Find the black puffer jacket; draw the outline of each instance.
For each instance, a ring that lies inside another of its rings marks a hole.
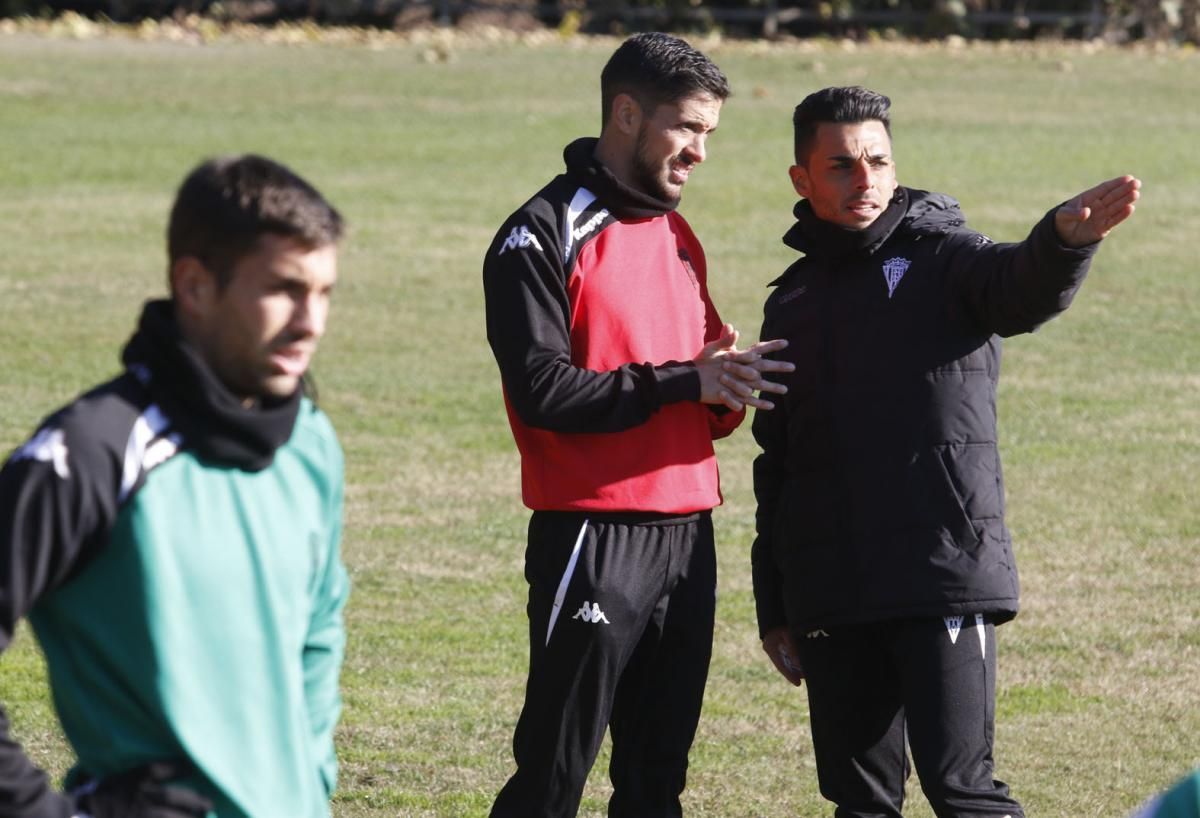
[[[1072,250],[1060,244],[1049,213],[1020,244],[998,244],[965,226],[957,201],[938,194],[900,188],[886,212],[866,231],[848,231],[815,218],[806,200],[796,206],[797,223],[783,241],[806,254],[781,276],[766,304],[762,338],[787,338],[791,345],[780,355],[797,366],[785,380],[790,390],[773,411],[757,412],[752,429],[763,451],[754,464],[758,533],[751,553],[760,632],[787,624],[800,631],[831,625],[908,617],[990,612],[1003,622],[1018,612],[1018,578],[1004,515],[1004,492],[997,446],[996,401],[1001,336],[1027,332],[1066,309],[1083,280],[1096,246]]]

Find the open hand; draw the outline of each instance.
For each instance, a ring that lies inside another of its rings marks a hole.
[[[1062,244],[1071,247],[1081,247],[1103,239],[1112,229],[1131,216],[1135,208],[1134,202],[1140,197],[1141,181],[1132,176],[1126,175],[1104,182],[1076,196],[1057,210],[1055,214],[1055,227]]]

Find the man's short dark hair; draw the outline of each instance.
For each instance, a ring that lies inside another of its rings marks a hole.
[[[258,155],[248,155],[210,159],[197,166],[181,184],[171,211],[167,233],[168,255],[171,265],[184,256],[195,256],[216,276],[218,288],[228,285],[236,261],[252,251],[263,234],[274,234],[295,240],[312,249],[338,243],[344,230],[342,216],[312,185],[282,164]]]
[[[829,87],[810,94],[795,108],[793,116],[795,162],[799,165],[804,165],[812,148],[818,126],[822,123],[841,123],[852,124],[873,121],[881,121],[890,139],[890,101],[888,97],[860,86],[845,87]]]
[[[723,102],[731,93],[727,78],[710,59],[681,39],[667,34],[654,32],[635,35],[627,39],[612,55],[601,73],[602,111],[602,125],[607,124],[615,98],[622,93],[632,96],[645,112],[653,112],[659,104],[673,103],[695,94],[705,93]]]

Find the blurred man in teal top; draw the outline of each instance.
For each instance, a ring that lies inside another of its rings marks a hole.
[[[1200,768],[1177,782],[1162,793],[1153,798],[1139,809],[1131,818],[1200,818]]]
[[[349,587],[340,556],[343,457],[330,423],[306,394],[304,377],[326,324],[343,226],[339,213],[306,181],[273,160],[251,155],[203,162],[184,180],[172,209],[168,234],[170,299],[148,302],[122,356],[124,372],[52,414],[0,470],[0,649],[8,646],[18,619],[28,617],[45,654],[53,700],[77,761],[59,793],[12,739],[0,713],[0,817],[176,818],[181,816],[326,818],[337,775],[332,733],[340,711],[338,680],[344,645],[342,613]]]

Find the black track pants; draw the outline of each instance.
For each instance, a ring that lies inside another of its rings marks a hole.
[[[894,818],[900,815],[908,769],[905,742],[906,736],[923,790],[938,818],[1022,818],[1023,812],[1003,782],[994,779],[995,627],[971,614],[963,617],[895,621],[794,634],[805,674],[818,776],[822,794],[837,805],[836,818]]]
[[[588,773],[600,748],[606,727],[612,731],[610,818],[670,818],[683,815],[678,798],[684,787],[688,753],[698,722],[709,665],[715,609],[716,567],[711,515],[707,512],[682,517],[544,512],[535,512],[530,522],[525,574],[529,584],[530,664],[525,703],[515,731],[514,748],[517,770],[498,795],[491,818],[570,818],[576,815]]]

